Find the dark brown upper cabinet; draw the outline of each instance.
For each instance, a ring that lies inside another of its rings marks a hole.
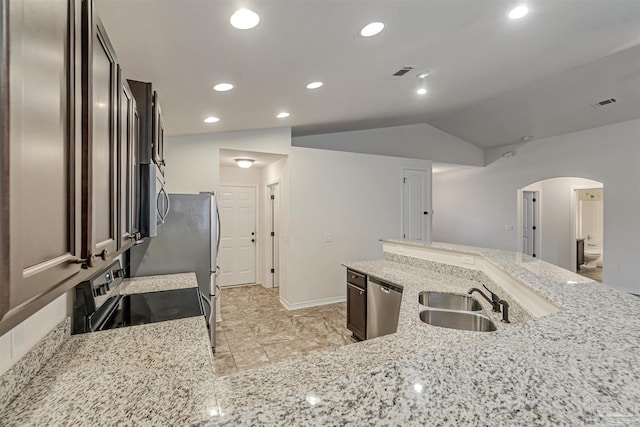
[[[7,318],[16,319],[16,313],[39,304],[38,308],[58,296],[52,292],[81,271],[81,118],[81,73],[80,64],[81,0],[30,0],[14,1],[2,0],[0,4],[0,114],[0,318],[5,325]]]
[[[162,117],[162,113],[157,92],[153,91],[152,83],[132,80],[127,80],[137,102],[137,106],[140,117],[139,151],[139,160],[141,164],[147,164],[156,163],[160,168],[162,173],[164,170],[164,127]]]
[[[116,56],[105,30],[96,14],[92,1],[86,0],[83,4],[83,165],[84,178],[83,183],[83,257],[87,259],[86,267],[99,266],[109,260],[116,252],[119,239],[118,222],[118,134],[117,123],[119,107],[118,69]]]
[[[120,216],[119,221],[119,241],[118,248],[123,249],[129,246],[139,239],[140,194],[140,171],[138,157],[138,137],[140,121],[137,110],[136,101],[128,84],[123,78],[121,70],[119,72],[120,106],[118,119],[119,137],[118,145],[119,167],[119,181],[118,185],[119,193],[118,199]]]

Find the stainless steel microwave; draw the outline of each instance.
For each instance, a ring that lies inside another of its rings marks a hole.
[[[141,189],[142,197],[140,229],[143,237],[154,237],[158,235],[158,226],[164,223],[170,209],[170,201],[169,196],[165,188],[165,183],[164,176],[161,170],[157,165],[153,164],[141,164]]]

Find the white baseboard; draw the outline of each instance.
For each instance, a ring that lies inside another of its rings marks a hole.
[[[298,303],[290,303],[285,300],[281,295],[280,297],[280,301],[284,307],[290,310],[295,310],[300,309],[331,304],[338,303],[347,301],[345,296],[331,298],[306,301]]]

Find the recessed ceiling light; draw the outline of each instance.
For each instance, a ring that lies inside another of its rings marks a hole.
[[[360,34],[361,36],[366,37],[371,37],[376,35],[380,33],[384,28],[384,23],[380,22],[372,22],[361,29]]]
[[[323,82],[317,81],[315,82],[310,83],[306,86],[308,90],[309,89],[316,89],[321,87],[322,85],[323,87]]]
[[[214,116],[211,116],[204,119],[205,124],[206,123],[215,123],[219,121],[220,120],[219,118]]]
[[[524,136],[520,138],[522,142],[527,142],[532,140],[533,138],[533,136]]]
[[[291,115],[287,112],[280,112],[276,117],[280,119],[286,118],[290,116]]]
[[[527,15],[528,13],[528,8],[524,5],[519,5],[515,7],[509,12],[509,18],[514,19],[519,19]]]
[[[230,18],[230,22],[232,26],[238,29],[250,29],[256,27],[260,21],[260,18],[258,14],[248,9],[242,8],[234,13]]]
[[[234,85],[229,83],[218,83],[213,87],[215,91],[221,92],[225,92],[230,90],[234,88]]]
[[[416,90],[416,93],[420,95],[423,95],[427,93],[427,89],[425,88],[420,88]]]

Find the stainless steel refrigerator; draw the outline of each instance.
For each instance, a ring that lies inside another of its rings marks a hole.
[[[212,192],[194,195],[186,194],[169,194],[170,206],[168,213],[158,224],[158,233],[156,237],[146,239],[141,245],[132,247],[129,252],[129,277],[136,277],[191,272],[196,272],[198,286],[205,303],[212,348],[215,352],[215,326],[219,304],[217,300],[220,289],[215,282],[218,271],[217,261],[220,233],[220,221],[216,194]]]

